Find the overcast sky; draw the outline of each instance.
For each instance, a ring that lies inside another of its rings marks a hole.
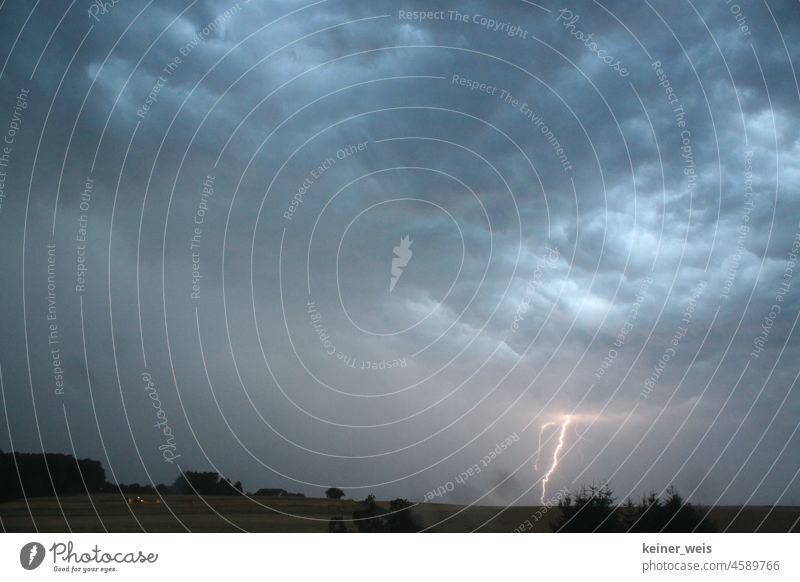
[[[66,452],[103,461],[109,481],[171,482],[181,469],[218,470],[247,488],[278,487],[313,495],[334,484],[351,496],[422,500],[438,489],[441,502],[538,504],[546,473],[548,501],[561,488],[608,482],[620,499],[671,485],[699,503],[800,504],[798,278],[793,259],[800,248],[800,147],[796,58],[800,41],[800,7],[796,1],[630,2],[344,2],[120,1],[112,7],[82,1],[0,3],[0,131],[4,138],[0,171],[0,359],[3,392],[0,449]]]

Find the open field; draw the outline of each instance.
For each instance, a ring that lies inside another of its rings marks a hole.
[[[182,531],[205,532],[327,532],[329,518],[340,515],[348,519],[359,504],[349,500],[335,501],[326,499],[281,497],[255,497],[250,500],[234,497],[204,497],[173,495],[165,497],[165,503],[155,503],[155,497],[146,497],[148,503],[130,505],[117,494],[100,494],[91,496],[64,497],[60,499],[61,509],[56,498],[29,499],[30,512],[24,500],[0,503],[0,518],[3,530],[9,532],[100,532],[106,530],[116,532],[178,532]],[[551,521],[558,517],[558,508],[522,507],[501,508],[485,506],[465,507],[441,504],[420,504],[413,509],[421,523],[435,532],[510,532],[528,520],[534,532],[549,532]],[[716,507],[709,516],[719,531],[752,532],[766,515],[768,517],[758,531],[787,533],[800,515],[800,507],[765,507],[754,506],[745,508],[737,518],[738,507]],[[347,522],[348,530],[355,531],[354,524]],[[62,509],[68,520],[69,527],[62,514]],[[795,524],[793,531],[800,531]]]

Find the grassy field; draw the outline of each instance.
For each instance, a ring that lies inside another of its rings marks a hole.
[[[24,500],[0,503],[0,518],[3,531],[11,532],[101,532],[106,530],[116,532],[178,532],[182,531],[205,532],[327,532],[329,518],[339,515],[349,519],[357,504],[348,500],[339,501],[311,498],[297,498],[255,497],[250,500],[234,497],[167,496],[164,503],[155,503],[155,497],[146,497],[148,503],[129,505],[119,494],[92,495],[60,498],[61,508],[55,498],[29,499],[30,511]],[[559,516],[557,508],[523,507],[502,508],[483,506],[464,507],[440,504],[420,504],[413,509],[419,521],[436,532],[511,532],[527,521],[534,532],[551,532],[551,522]],[[719,531],[750,532],[769,514],[759,531],[772,532],[787,532],[800,514],[800,507],[774,507],[746,507],[737,518],[738,507],[717,507],[709,515]],[[350,531],[356,531],[354,525],[348,521],[347,526]]]

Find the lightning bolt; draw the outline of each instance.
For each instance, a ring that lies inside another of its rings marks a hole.
[[[35,558],[38,552],[38,548],[35,545],[31,547],[29,555],[29,566],[31,565]]]
[[[558,466],[561,452],[564,446],[567,428],[571,422],[571,416],[567,415],[562,422],[559,435],[558,443],[553,453],[552,463],[549,469],[542,479],[542,485],[541,504],[545,504],[546,491],[547,485],[551,476],[556,470]]]

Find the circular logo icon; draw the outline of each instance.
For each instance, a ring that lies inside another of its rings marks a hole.
[[[20,552],[20,562],[23,568],[27,570],[33,570],[40,566],[45,557],[45,549],[42,544],[35,542],[30,542],[23,546]]]

